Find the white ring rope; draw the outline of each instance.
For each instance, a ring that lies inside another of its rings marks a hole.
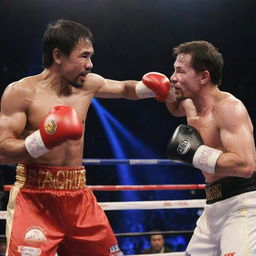
[[[195,208],[203,208],[205,204],[205,200],[203,199],[194,199],[190,200],[175,200],[145,201],[138,201],[116,202],[99,202],[99,204],[102,208],[104,211],[113,210],[136,210],[141,209],[145,210],[158,209],[174,209]],[[0,211],[0,219],[6,219],[6,211]]]
[[[103,210],[128,210],[141,209],[145,210],[156,209],[167,209],[188,208],[203,208],[205,204],[205,200],[203,199],[194,199],[190,200],[175,200],[145,201],[137,201],[117,202],[105,202],[99,203]]]

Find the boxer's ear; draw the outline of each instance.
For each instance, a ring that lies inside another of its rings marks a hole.
[[[208,70],[205,70],[201,72],[201,76],[200,80],[201,84],[207,84],[211,79],[211,78],[210,74]]]
[[[54,62],[58,63],[56,64],[61,64],[62,62],[62,58],[63,54],[61,50],[57,48],[55,48],[52,53],[53,58]]]

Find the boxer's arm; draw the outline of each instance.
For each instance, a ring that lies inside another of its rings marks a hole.
[[[136,93],[135,88],[138,82],[138,81],[129,80],[125,81],[119,81],[107,79],[102,79],[101,84],[96,92],[95,96],[101,98],[121,98],[134,99],[138,99],[138,97]]]
[[[97,91],[95,96],[105,98],[118,98],[137,99],[150,98],[155,97],[157,100],[162,101],[166,100],[168,97],[168,101],[174,100],[170,91],[170,82],[168,78],[164,75],[160,73],[156,72],[151,72],[146,74],[142,77],[142,81],[134,81],[130,80],[124,81],[117,81],[105,79],[102,81],[101,85]]]
[[[222,106],[217,112],[220,131],[220,135],[221,141],[225,150],[223,154],[221,154],[217,162],[216,167],[216,173],[235,176],[246,177],[250,177],[255,169],[255,147],[253,135],[253,129],[252,124],[246,109],[242,103],[238,101]]]
[[[27,158],[28,154],[26,150],[24,140],[18,139],[19,136],[23,131],[25,127],[27,119],[26,114],[26,110],[28,106],[29,102],[27,100],[27,90],[22,89],[14,83],[8,87],[5,91],[1,100],[0,126],[0,164],[15,163],[22,160]]]

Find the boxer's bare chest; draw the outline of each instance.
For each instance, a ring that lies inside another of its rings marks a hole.
[[[40,93],[36,93],[32,96],[31,103],[27,112],[27,120],[28,128],[32,130],[37,129],[39,124],[44,117],[48,114],[52,107],[60,105],[67,105],[72,107],[76,110],[81,121],[84,123],[86,118],[88,109],[92,99],[92,95],[88,94],[82,92],[65,95],[58,95],[50,91],[44,90],[46,91],[40,91]]]
[[[216,117],[212,111],[208,111],[208,112],[202,115],[199,114],[197,117],[192,118],[188,118],[188,124],[192,126],[197,129],[201,136],[205,144],[208,146],[216,148],[221,148],[222,146],[220,135],[220,130],[218,126],[218,121],[217,123]]]

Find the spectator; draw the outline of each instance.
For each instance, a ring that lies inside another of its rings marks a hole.
[[[151,247],[150,248],[143,251],[142,250],[142,254],[150,254],[159,253],[172,252],[172,249],[165,244],[165,240],[163,235],[159,233],[160,234],[154,234],[150,235],[150,243]]]

